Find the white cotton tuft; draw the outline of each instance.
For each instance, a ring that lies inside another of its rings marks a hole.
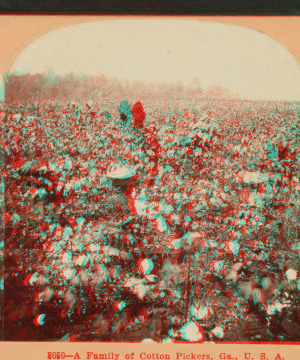
[[[154,265],[153,261],[150,259],[146,259],[142,260],[140,264],[141,270],[144,275],[149,275],[153,269]]]
[[[182,339],[193,342],[197,342],[203,340],[204,340],[204,335],[202,331],[202,328],[195,322],[189,321],[191,322],[186,323],[178,332],[180,335]]]

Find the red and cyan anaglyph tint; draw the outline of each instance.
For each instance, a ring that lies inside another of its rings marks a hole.
[[[1,250],[1,293],[4,298],[2,313],[5,340],[61,341],[178,342],[231,341],[298,341],[300,336],[299,223],[300,188],[299,171],[299,102],[239,99],[222,87],[202,88],[200,79],[191,85],[174,83],[159,85],[137,79],[125,81],[98,75],[39,73],[11,73],[6,76],[5,98],[1,112],[2,202],[3,208]]]

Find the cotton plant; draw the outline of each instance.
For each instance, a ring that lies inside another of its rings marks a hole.
[[[231,202],[233,188],[240,195],[240,181],[225,191],[218,178],[230,182],[229,171],[239,162],[228,155],[224,177],[218,168],[223,166],[218,154],[202,151],[197,155],[205,158],[206,168],[195,175],[202,180],[197,191],[194,184],[187,184],[186,176],[175,175],[176,165],[182,171],[188,171],[187,164],[183,164],[182,159],[187,153],[186,149],[180,150],[175,143],[171,133],[167,142],[167,137],[161,131],[161,136],[165,136],[165,147],[171,150],[168,155],[166,151],[160,156],[170,161],[159,169],[159,177],[155,180],[156,188],[152,189],[148,199],[142,195],[137,195],[140,216],[149,216],[147,211],[151,202],[157,202],[150,209],[150,217],[155,219],[154,223],[160,236],[167,237],[169,229],[163,223],[167,217],[174,218],[170,221],[174,227],[183,223],[187,225],[185,235],[172,244],[170,251],[177,251],[185,248],[190,251],[196,245],[195,261],[201,260],[200,248],[204,251],[211,265],[211,275],[222,276],[233,267],[228,280],[239,286],[244,275],[239,267],[250,259],[254,261],[264,261],[263,253],[268,257],[269,253],[265,251],[267,244],[253,245],[251,252],[244,249],[251,247],[252,237],[258,232],[268,229],[266,217],[264,213],[266,204],[274,198],[272,191],[258,192],[252,192],[254,197],[249,196],[243,205],[238,197]],[[50,116],[45,111],[41,117],[42,124],[40,129],[45,134],[46,144],[39,144],[46,149],[52,148],[54,155],[51,159],[51,166],[58,176],[58,185],[56,189],[65,194],[66,210],[70,208],[65,220],[74,217],[75,223],[52,228],[41,213],[39,219],[45,220],[46,226],[41,222],[35,232],[42,239],[53,238],[53,244],[44,244],[45,251],[52,246],[55,257],[50,260],[48,268],[50,274],[58,269],[66,284],[70,284],[74,289],[82,284],[91,284],[100,289],[112,281],[120,287],[127,283],[126,289],[139,299],[147,301],[152,298],[151,293],[152,286],[157,286],[166,302],[168,291],[172,285],[173,301],[177,303],[177,289],[183,269],[175,264],[169,267],[164,267],[161,275],[154,266],[151,270],[151,260],[156,266],[154,258],[145,256],[138,260],[144,261],[144,266],[136,268],[137,273],[129,275],[138,281],[134,284],[129,282],[118,283],[122,272],[118,266],[111,267],[109,258],[126,259],[126,255],[119,250],[100,245],[103,234],[92,233],[82,236],[87,224],[76,221],[80,217],[84,218],[92,210],[87,210],[86,214],[75,215],[76,203],[81,206],[82,194],[92,192],[96,181],[99,176],[94,170],[97,166],[103,172],[109,164],[108,157],[112,159],[118,154],[118,146],[110,147],[107,137],[113,135],[119,141],[126,137],[130,141],[130,135],[116,131],[111,123],[97,134],[98,130],[92,126],[87,131],[87,136],[74,136],[74,143],[63,138],[67,136],[73,139],[70,127],[75,116],[76,107],[65,110],[63,102],[57,114],[62,127],[50,128]],[[232,108],[229,112],[233,117],[229,131],[218,130],[231,143],[239,138],[240,148],[234,153],[245,166],[255,165],[247,155],[256,153],[255,144],[250,138],[253,132],[243,132],[244,122],[237,130],[235,136],[231,135],[235,118],[242,122],[244,116],[239,116],[237,110]],[[248,283],[240,288],[241,292],[260,306],[266,301],[261,289],[270,295],[277,286],[269,274],[264,274],[257,288],[252,289]],[[166,337],[171,341],[201,341],[201,329],[187,320],[178,326],[177,330],[181,327],[181,332],[172,337]],[[151,119],[161,128],[162,124],[156,122],[158,113],[170,119],[173,129],[181,122],[191,122],[180,108],[169,112],[162,107],[159,111],[154,107]],[[278,155],[275,146],[277,140],[268,144],[268,151],[261,155],[261,160],[269,162],[262,166],[264,172],[269,166],[286,168],[288,166],[273,157]],[[206,225],[198,225],[205,228],[205,236],[194,224],[199,221],[192,217],[182,215],[188,203],[192,203],[193,210],[201,219],[211,212],[221,211],[210,220],[205,219]],[[294,291],[299,287],[298,276],[293,268],[288,266],[287,273],[283,272],[284,283],[287,288]],[[210,329],[205,335],[213,341],[222,339],[226,334],[224,322],[216,322],[215,329]],[[134,155],[140,156],[139,165],[143,167],[145,175],[151,166],[151,150],[147,155],[138,145]],[[13,229],[23,226],[23,212],[18,209],[9,213],[10,219],[8,223]],[[117,108],[109,102],[101,104],[101,111],[107,110],[112,114],[112,118],[118,117]],[[11,131],[10,135],[21,138],[27,135],[28,126]],[[195,310],[196,317],[190,320],[194,323],[201,322],[201,318],[206,312],[200,308]],[[32,194],[41,202],[44,198],[43,191],[33,190]],[[261,149],[272,135],[257,136],[261,141]],[[34,154],[37,138],[32,137],[30,154]],[[283,300],[277,298],[275,314],[279,313]],[[66,155],[78,150],[79,167],[74,157]],[[292,186],[296,195],[298,181],[292,184],[284,183],[285,188]],[[15,140],[10,143],[11,152],[18,146],[24,148]],[[94,124],[90,115],[92,110],[87,112],[86,123]],[[46,299],[49,292],[45,286],[40,299]],[[291,196],[287,190],[282,191],[282,200]],[[34,200],[30,191],[25,201],[27,204]],[[224,213],[231,206],[239,211],[235,213]],[[228,121],[223,119],[219,125],[226,128]],[[224,234],[224,239],[212,235],[213,230],[217,234]],[[262,134],[266,131],[262,126],[255,130]],[[262,251],[259,256],[253,251],[261,247]],[[179,127],[184,135],[189,135],[185,129]],[[44,173],[45,169],[42,164],[37,167]],[[73,234],[65,230],[69,225],[72,229]],[[225,231],[220,224],[223,220],[226,224]],[[77,133],[83,133],[79,123]],[[194,200],[190,195],[197,192],[197,196]],[[69,304],[73,303],[72,297],[69,293]],[[272,303],[268,303],[271,313],[273,310]],[[178,299],[183,299],[185,294],[179,294]],[[134,246],[135,242],[128,241],[129,246]],[[119,312],[126,310],[120,304]],[[247,171],[259,171],[253,167]],[[127,152],[125,156],[129,159],[131,155]],[[220,122],[217,116],[213,121]],[[209,169],[212,162],[215,168]],[[207,175],[211,176],[210,180],[205,179]],[[44,183],[45,188],[52,185]],[[34,119],[28,119],[33,125]],[[53,233],[48,233],[48,226]],[[268,252],[273,252],[270,245]],[[74,310],[76,305],[69,305]],[[203,281],[195,278],[195,282]],[[208,131],[207,140],[211,134]],[[16,212],[20,220],[14,215]],[[55,141],[53,136],[60,140]],[[173,193],[176,197],[174,203]],[[281,116],[276,115],[276,120]],[[15,167],[20,166],[15,162]],[[92,165],[93,160],[96,166]],[[24,146],[29,146],[24,142]]]

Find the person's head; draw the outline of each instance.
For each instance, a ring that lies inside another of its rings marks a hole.
[[[125,122],[126,120],[127,122],[127,115],[123,113],[121,114],[120,115],[121,120]]]

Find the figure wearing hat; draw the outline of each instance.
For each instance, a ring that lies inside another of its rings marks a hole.
[[[105,220],[119,223],[124,221],[133,216],[137,215],[136,211],[133,204],[132,194],[137,182],[137,175],[134,169],[132,168],[120,165],[115,165],[107,171],[106,176],[109,181],[110,179],[110,186],[108,191],[106,195],[101,199],[100,204],[100,208],[99,217]]]

